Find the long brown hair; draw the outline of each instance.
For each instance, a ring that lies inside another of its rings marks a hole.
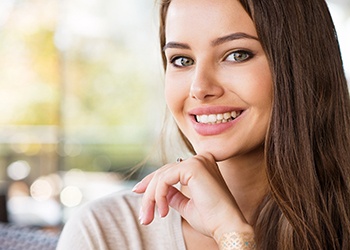
[[[269,130],[266,137],[265,150],[270,191],[258,209],[254,226],[258,249],[350,249],[350,99],[335,29],[325,0],[294,0],[290,1],[272,0],[239,0],[255,24],[260,41],[268,58],[273,78],[274,101]],[[162,49],[165,42],[165,21],[170,0],[162,0],[160,8],[160,45]],[[166,60],[162,52],[164,66],[166,67]],[[191,144],[183,137],[187,145]]]

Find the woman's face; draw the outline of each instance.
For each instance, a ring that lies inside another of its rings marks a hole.
[[[258,39],[256,30],[253,22],[238,1],[232,0],[173,0],[170,4],[166,20],[166,43],[164,50],[167,60],[165,92],[167,104],[180,129],[191,143],[198,154],[209,152],[215,157],[218,162],[237,156],[250,154],[254,152],[261,153],[270,117],[272,101],[272,77],[266,56]]]

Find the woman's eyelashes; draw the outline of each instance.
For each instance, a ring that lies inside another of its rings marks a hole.
[[[223,61],[225,61],[237,63],[241,63],[249,60],[253,58],[254,54],[250,51],[246,50],[237,50],[229,53],[223,58]],[[175,56],[169,59],[171,60],[169,61],[174,67],[181,68],[187,67],[191,66],[195,64],[195,60],[190,57],[186,56]]]
[[[237,51],[230,52],[224,59],[224,61],[228,61],[232,62],[239,63],[249,60],[252,58],[253,58],[254,54],[250,51],[242,50],[235,50]]]
[[[188,57],[182,56],[176,56],[172,58],[171,58],[170,62],[173,66],[181,68],[184,67],[192,66],[194,64],[194,60]]]

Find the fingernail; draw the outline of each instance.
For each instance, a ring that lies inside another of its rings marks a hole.
[[[137,190],[140,183],[139,181],[132,189],[133,193],[134,192]]]
[[[158,207],[157,212],[158,219],[159,218],[164,218],[165,216]]]
[[[142,206],[139,213],[139,218],[138,218],[141,225],[145,224],[144,223],[143,213]]]

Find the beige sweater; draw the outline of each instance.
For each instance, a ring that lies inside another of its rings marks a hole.
[[[161,218],[157,217],[150,225],[146,226],[140,225],[138,219],[141,201],[141,196],[128,191],[122,191],[122,192],[99,199],[85,206],[68,221],[64,228],[59,241],[57,250],[105,250],[109,249],[124,250],[184,250],[186,249],[182,233],[181,222],[181,217],[176,211],[172,210],[166,218]]]

